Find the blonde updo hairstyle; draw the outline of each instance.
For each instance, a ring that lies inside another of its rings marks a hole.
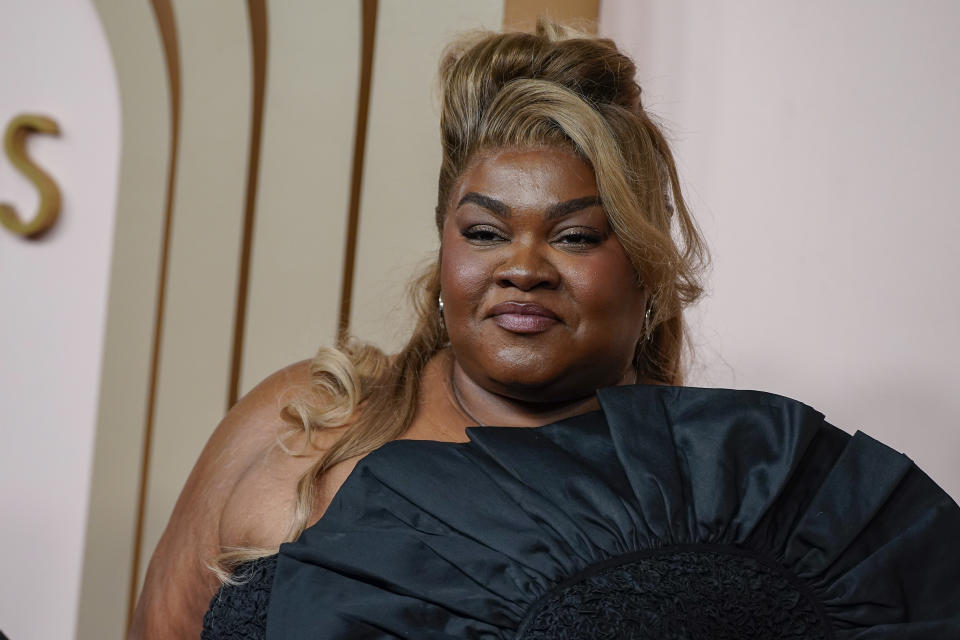
[[[633,358],[638,380],[668,385],[681,385],[684,344],[683,308],[701,296],[699,273],[705,262],[705,248],[683,200],[672,154],[661,132],[642,106],[633,62],[608,39],[596,38],[541,19],[535,33],[474,33],[450,45],[440,64],[442,164],[440,169],[436,223],[441,232],[453,187],[480,152],[497,149],[560,146],[574,152],[594,169],[602,205],[611,225],[636,269],[639,284],[648,291],[649,318],[636,318],[646,326],[646,338],[639,342]],[[286,406],[286,411],[308,443],[316,429],[350,426],[298,482],[297,507],[286,538],[295,539],[305,528],[310,518],[318,477],[335,464],[370,452],[404,434],[416,413],[421,373],[427,362],[449,342],[438,310],[439,262],[435,262],[412,284],[411,295],[417,319],[416,328],[403,350],[391,359],[372,345],[343,340],[341,348],[322,348],[311,364],[314,395]],[[218,572],[227,582],[236,564],[276,550],[232,549],[220,556]],[[290,455],[304,455],[306,451],[289,450]]]

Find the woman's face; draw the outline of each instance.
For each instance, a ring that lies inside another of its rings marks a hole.
[[[522,150],[498,150],[482,154],[454,187],[442,229],[441,278],[444,317],[457,364],[473,381],[489,391],[517,399],[542,402],[567,402],[590,395],[598,388],[634,380],[631,364],[635,348],[642,335],[646,298],[630,261],[601,208],[593,169],[563,147]]]

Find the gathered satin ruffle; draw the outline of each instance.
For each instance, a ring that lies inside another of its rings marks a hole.
[[[612,559],[651,550],[709,545],[749,556],[780,569],[813,597],[835,639],[960,638],[960,507],[907,458],[863,434],[848,435],[825,422],[822,415],[802,403],[767,393],[637,385],[599,391],[601,410],[538,428],[481,427],[468,429],[468,444],[396,440],[367,456],[357,466],[319,522],[281,549],[267,619],[267,638],[513,638],[533,606],[571,576]]]

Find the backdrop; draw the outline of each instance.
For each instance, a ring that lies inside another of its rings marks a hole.
[[[47,233],[31,240],[0,226],[0,495],[4,580],[0,588],[0,627],[12,640],[121,637],[152,551],[199,450],[229,405],[271,371],[312,354],[342,329],[396,350],[410,325],[402,292],[412,272],[437,251],[433,217],[439,149],[434,73],[442,47],[457,33],[470,28],[530,28],[537,14],[590,21],[635,57],[647,107],[664,122],[675,149],[686,191],[714,255],[706,297],[690,315],[694,345],[691,384],[765,389],[801,399],[847,430],[861,429],[907,453],[956,497],[960,497],[960,375],[957,371],[960,253],[952,246],[960,231],[956,112],[960,114],[960,5],[950,0],[735,1],[706,3],[681,0],[358,0],[354,2],[138,0],[0,0],[0,126],[22,113],[50,116],[61,133],[28,135],[26,153],[49,174],[62,198],[60,216]],[[3,155],[0,159],[0,199],[30,221],[41,201],[35,186]]]

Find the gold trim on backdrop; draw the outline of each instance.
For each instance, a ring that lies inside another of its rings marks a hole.
[[[362,24],[360,78],[358,95],[349,206],[340,303],[338,318],[337,337],[338,344],[342,345],[348,338],[355,264],[360,204],[362,189],[364,161],[368,122],[378,7],[378,0],[362,0]]]
[[[140,580],[140,559],[143,540],[147,493],[156,405],[160,350],[162,341],[173,207],[175,191],[180,129],[181,89],[180,59],[175,18],[171,0],[150,0],[162,41],[170,92],[171,111],[170,152],[165,199],[160,268],[155,309],[154,332],[152,344],[148,394],[141,461],[135,530],[132,553],[132,563],[128,594],[126,627],[129,628],[136,602]]]
[[[240,375],[242,367],[250,268],[262,139],[262,127],[266,86],[268,37],[266,0],[248,0],[247,4],[252,47],[252,70],[253,78],[251,123],[246,188],[244,204],[244,215],[237,289],[227,405],[228,411],[238,400]]]
[[[26,139],[30,133],[43,133],[51,135],[60,135],[59,127],[55,121],[45,116],[32,114],[21,114],[12,119],[6,129],[4,140],[5,151],[12,164],[34,185],[38,192],[39,200],[37,211],[29,221],[23,222],[12,205],[0,203],[0,223],[13,233],[29,238],[38,238],[54,225],[58,218],[61,205],[60,191],[55,182],[46,172],[32,161],[26,152]]]
[[[546,17],[559,22],[566,23],[590,33],[596,33],[597,22],[599,14],[599,0],[505,0],[504,9],[504,29],[532,32],[535,28],[536,22],[539,17]]]

